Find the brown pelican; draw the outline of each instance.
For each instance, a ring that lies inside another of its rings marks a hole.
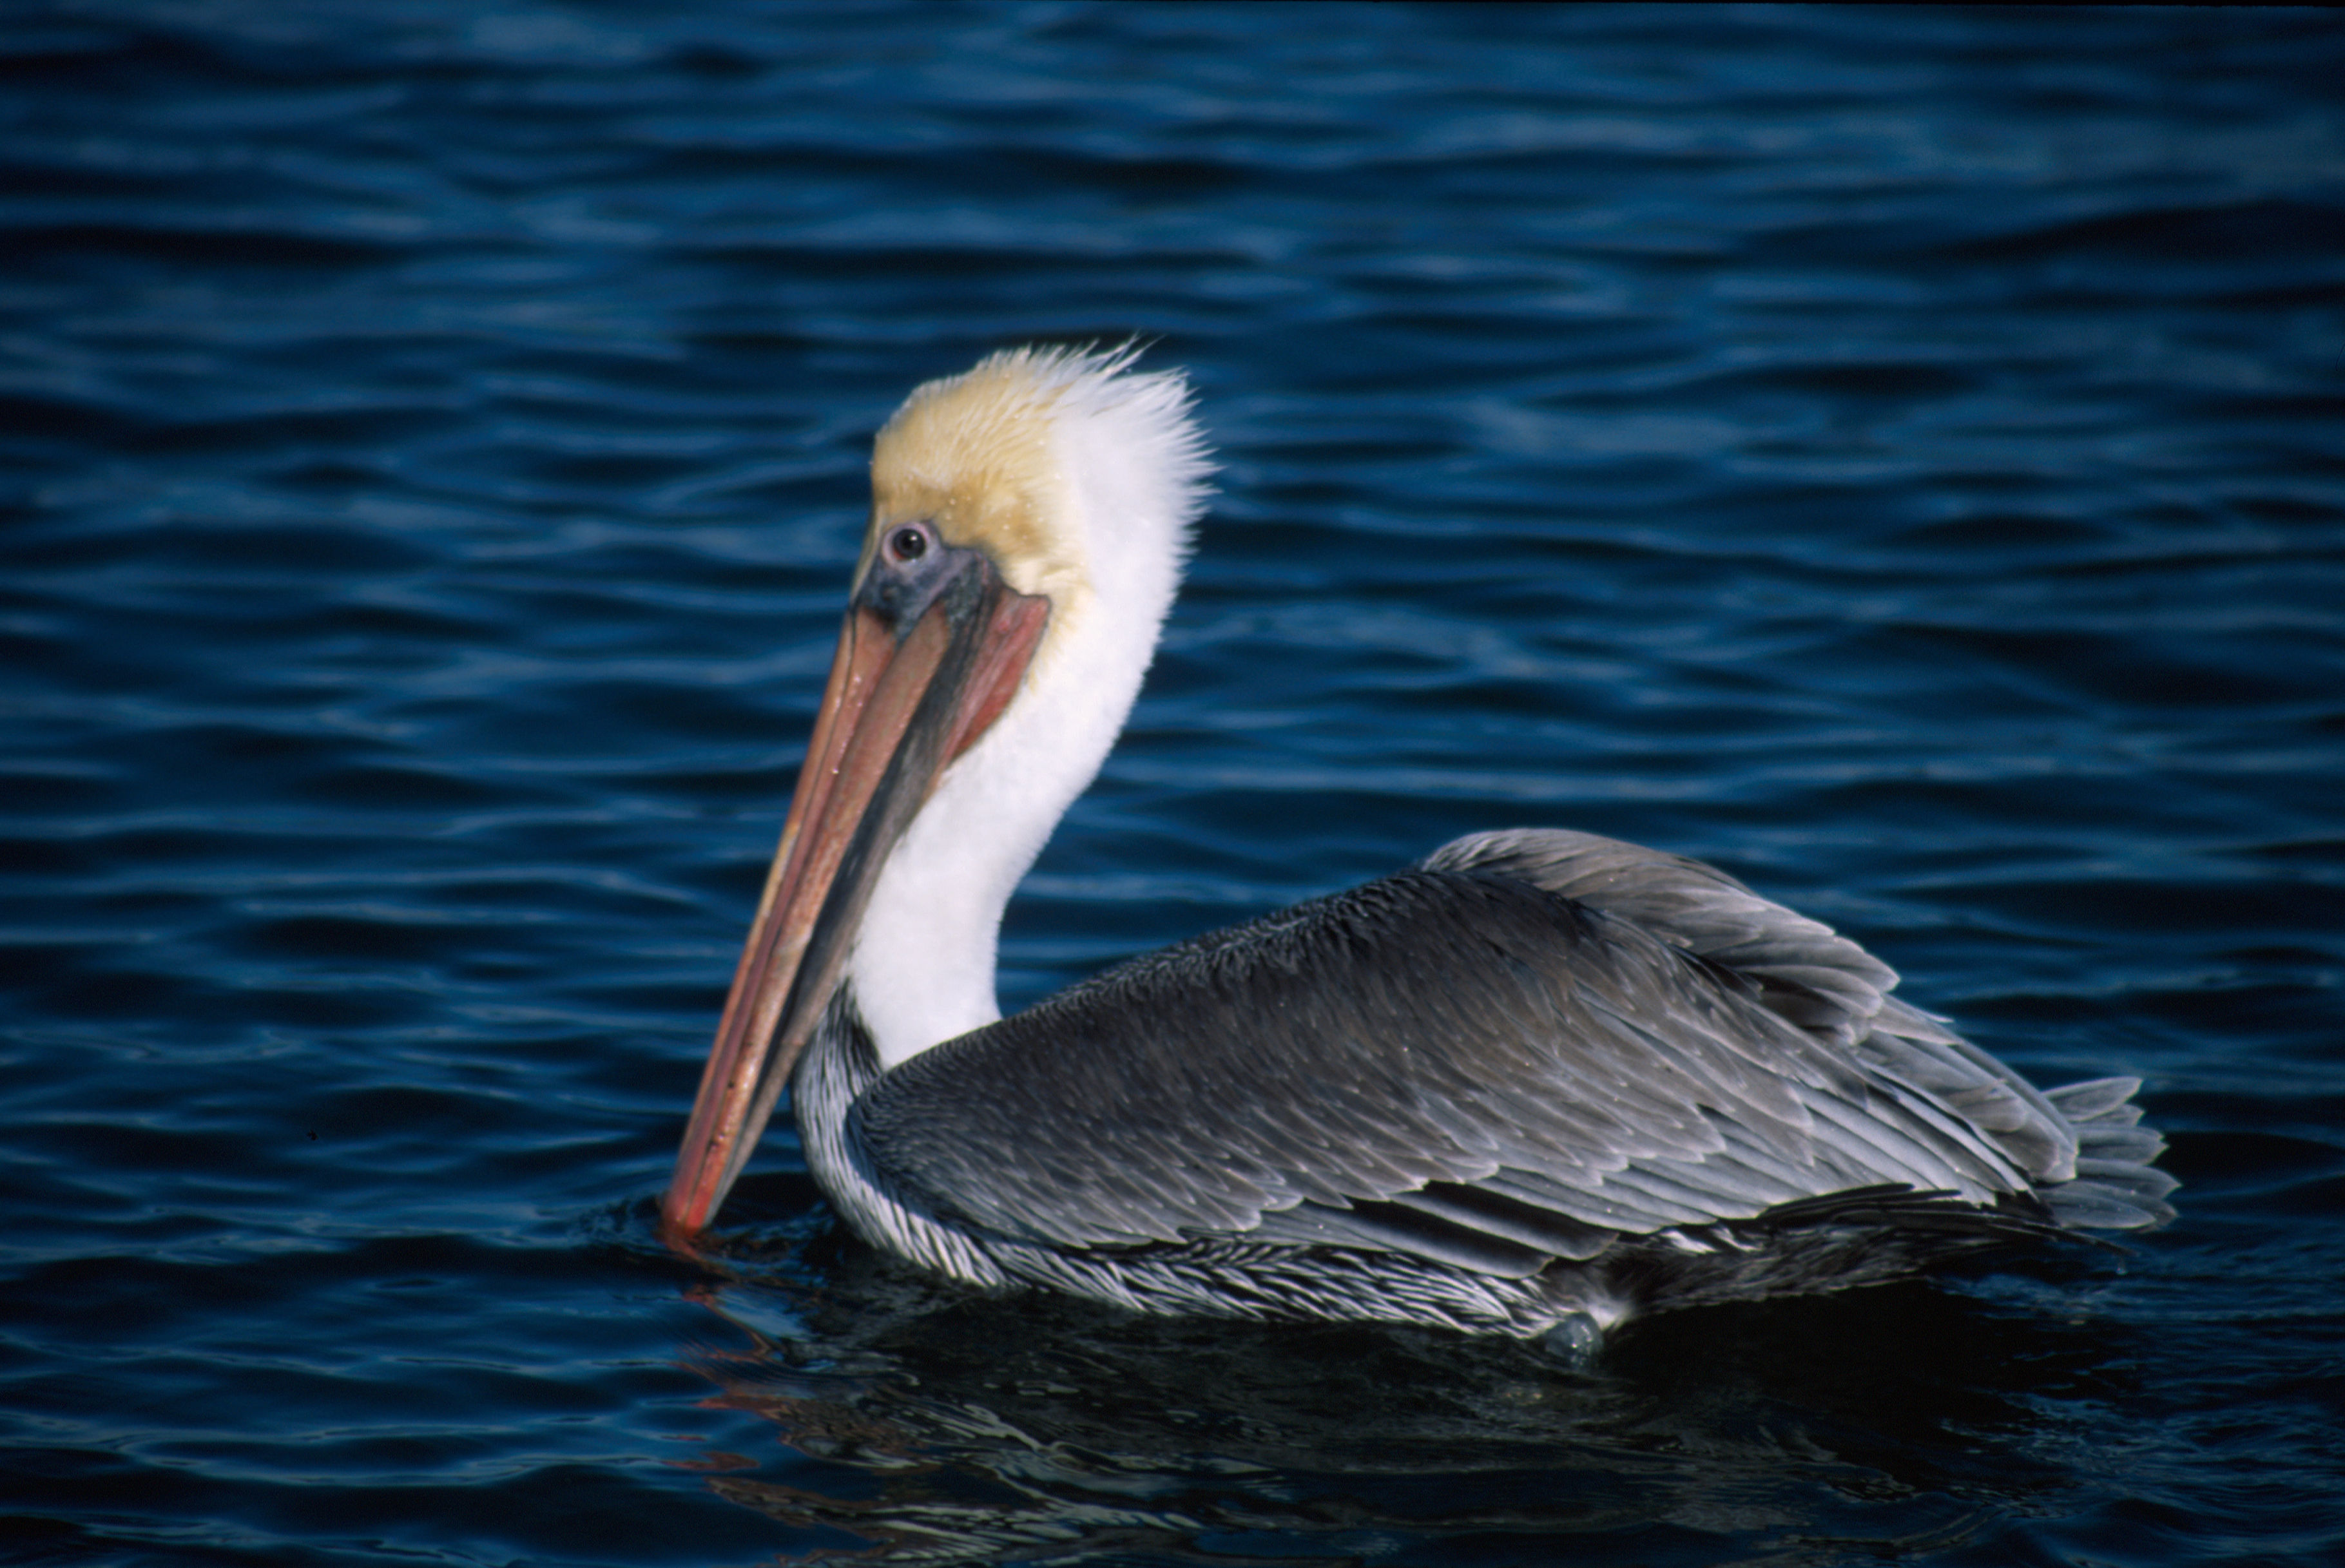
[[[853,1230],[883,1249],[979,1287],[1037,1284],[1148,1312],[1422,1322],[1484,1332],[1590,1334],[1639,1311],[1880,1282],[1978,1248],[2076,1229],[2144,1229],[2171,1219],[2157,1134],[2137,1125],[2134,1078],[2106,1078],[2045,1092],[1891,994],[1897,976],[1856,945],[1699,862],[1584,834],[1533,829],[1470,835],[1389,876],[1132,961],[1005,1019],[994,999],[997,928],[1010,895],[1061,815],[1101,764],[1134,699],[1173,594],[1210,466],[1179,373],[1135,374],[1132,353],[1021,349],[917,389],[876,439],[871,519],[819,716],[662,1212],[679,1243],[708,1225],[787,1085],[810,1169]]]

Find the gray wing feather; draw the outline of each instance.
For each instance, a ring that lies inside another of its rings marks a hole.
[[[1734,877],[1700,861],[1585,833],[1533,829],[1473,835],[1445,845],[1420,864],[1429,868],[1511,875],[1641,926],[1665,940],[1756,980],[1762,1003],[1788,1021],[1842,1046],[1993,1137],[2002,1151],[2037,1182],[2063,1182],[2076,1177],[2077,1117],[1931,1017],[1888,995],[1897,983],[1895,971],[1829,927],[1756,895]],[[2106,1080],[2127,1084],[2119,1101],[2139,1087],[2136,1080]]]
[[[2137,1078],[2119,1077],[2086,1081],[2049,1091],[2048,1098],[2075,1126],[2079,1151],[2074,1181],[2048,1189],[2043,1196],[2056,1220],[2076,1228],[2147,1229],[2171,1222],[2176,1211],[2163,1200],[2179,1183],[2150,1164],[2165,1150],[2165,1139],[2154,1130],[2137,1126],[2142,1110],[2129,1100],[2140,1087]]]
[[[1988,1203],[2030,1186],[2002,1144],[1934,1101],[1924,1086],[1847,1047],[1894,975],[1820,926],[1790,916],[1691,862],[1671,888],[1636,884],[1621,845],[1604,845],[1612,861],[1604,886],[1562,896],[1507,866],[1441,865],[1408,872],[1127,965],[1024,1013],[923,1053],[867,1089],[851,1111],[849,1136],[896,1197],[992,1234],[1065,1247],[1112,1246],[1218,1236],[1398,1249],[1490,1273],[1525,1273],[1550,1256],[1593,1256],[1610,1236],[1752,1218],[1780,1203],[1889,1182]],[[1924,1020],[1898,1038],[1919,1049],[1944,1035]]]
[[[1586,833],[1534,829],[1485,833],[1452,841],[1419,863],[1425,869],[1486,872],[1514,876],[1633,923],[1720,965],[1760,979],[1770,1007],[1801,1026],[1850,1045],[1879,1010],[1898,978],[1890,967],[1821,924],[1760,897],[1734,877],[1698,861]]]

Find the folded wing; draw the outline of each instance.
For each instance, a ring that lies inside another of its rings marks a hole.
[[[1584,835],[1513,833],[1457,841],[1414,870],[1151,956],[913,1059],[867,1090],[852,1111],[848,1138],[896,1199],[998,1237],[1076,1249],[1236,1238],[1397,1250],[1487,1273],[1526,1275],[1555,1258],[1592,1258],[1618,1238],[1755,1219],[1782,1206],[1865,1189],[1944,1194],[1986,1208],[2076,1177],[2077,1133],[2057,1106],[1934,1022],[1887,996],[1895,975],[1852,944],[1696,863]],[[2151,1224],[2158,1194],[2094,1192],[2084,1224]]]

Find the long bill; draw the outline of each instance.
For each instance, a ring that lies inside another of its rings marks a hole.
[[[1048,619],[1049,601],[1010,590],[980,553],[953,550],[917,607],[869,582],[849,609],[781,840],[732,986],[662,1211],[663,1235],[678,1243],[706,1229],[739,1175],[838,984],[878,871],[949,764],[980,738],[1014,697]]]

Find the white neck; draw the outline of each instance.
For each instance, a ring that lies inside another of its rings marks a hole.
[[[1101,766],[1134,702],[1175,591],[1193,520],[1202,509],[1207,459],[1186,411],[1187,389],[1177,375],[1123,375],[1129,355],[1069,357],[1069,383],[1054,411],[1051,440],[1061,481],[1060,514],[1051,523],[1076,544],[1083,567],[1080,587],[1053,595],[1050,625],[1019,694],[982,738],[949,767],[878,875],[848,966],[858,1007],[885,1067],[998,1018],[996,965],[999,927],[1009,899],[1061,817]]]

